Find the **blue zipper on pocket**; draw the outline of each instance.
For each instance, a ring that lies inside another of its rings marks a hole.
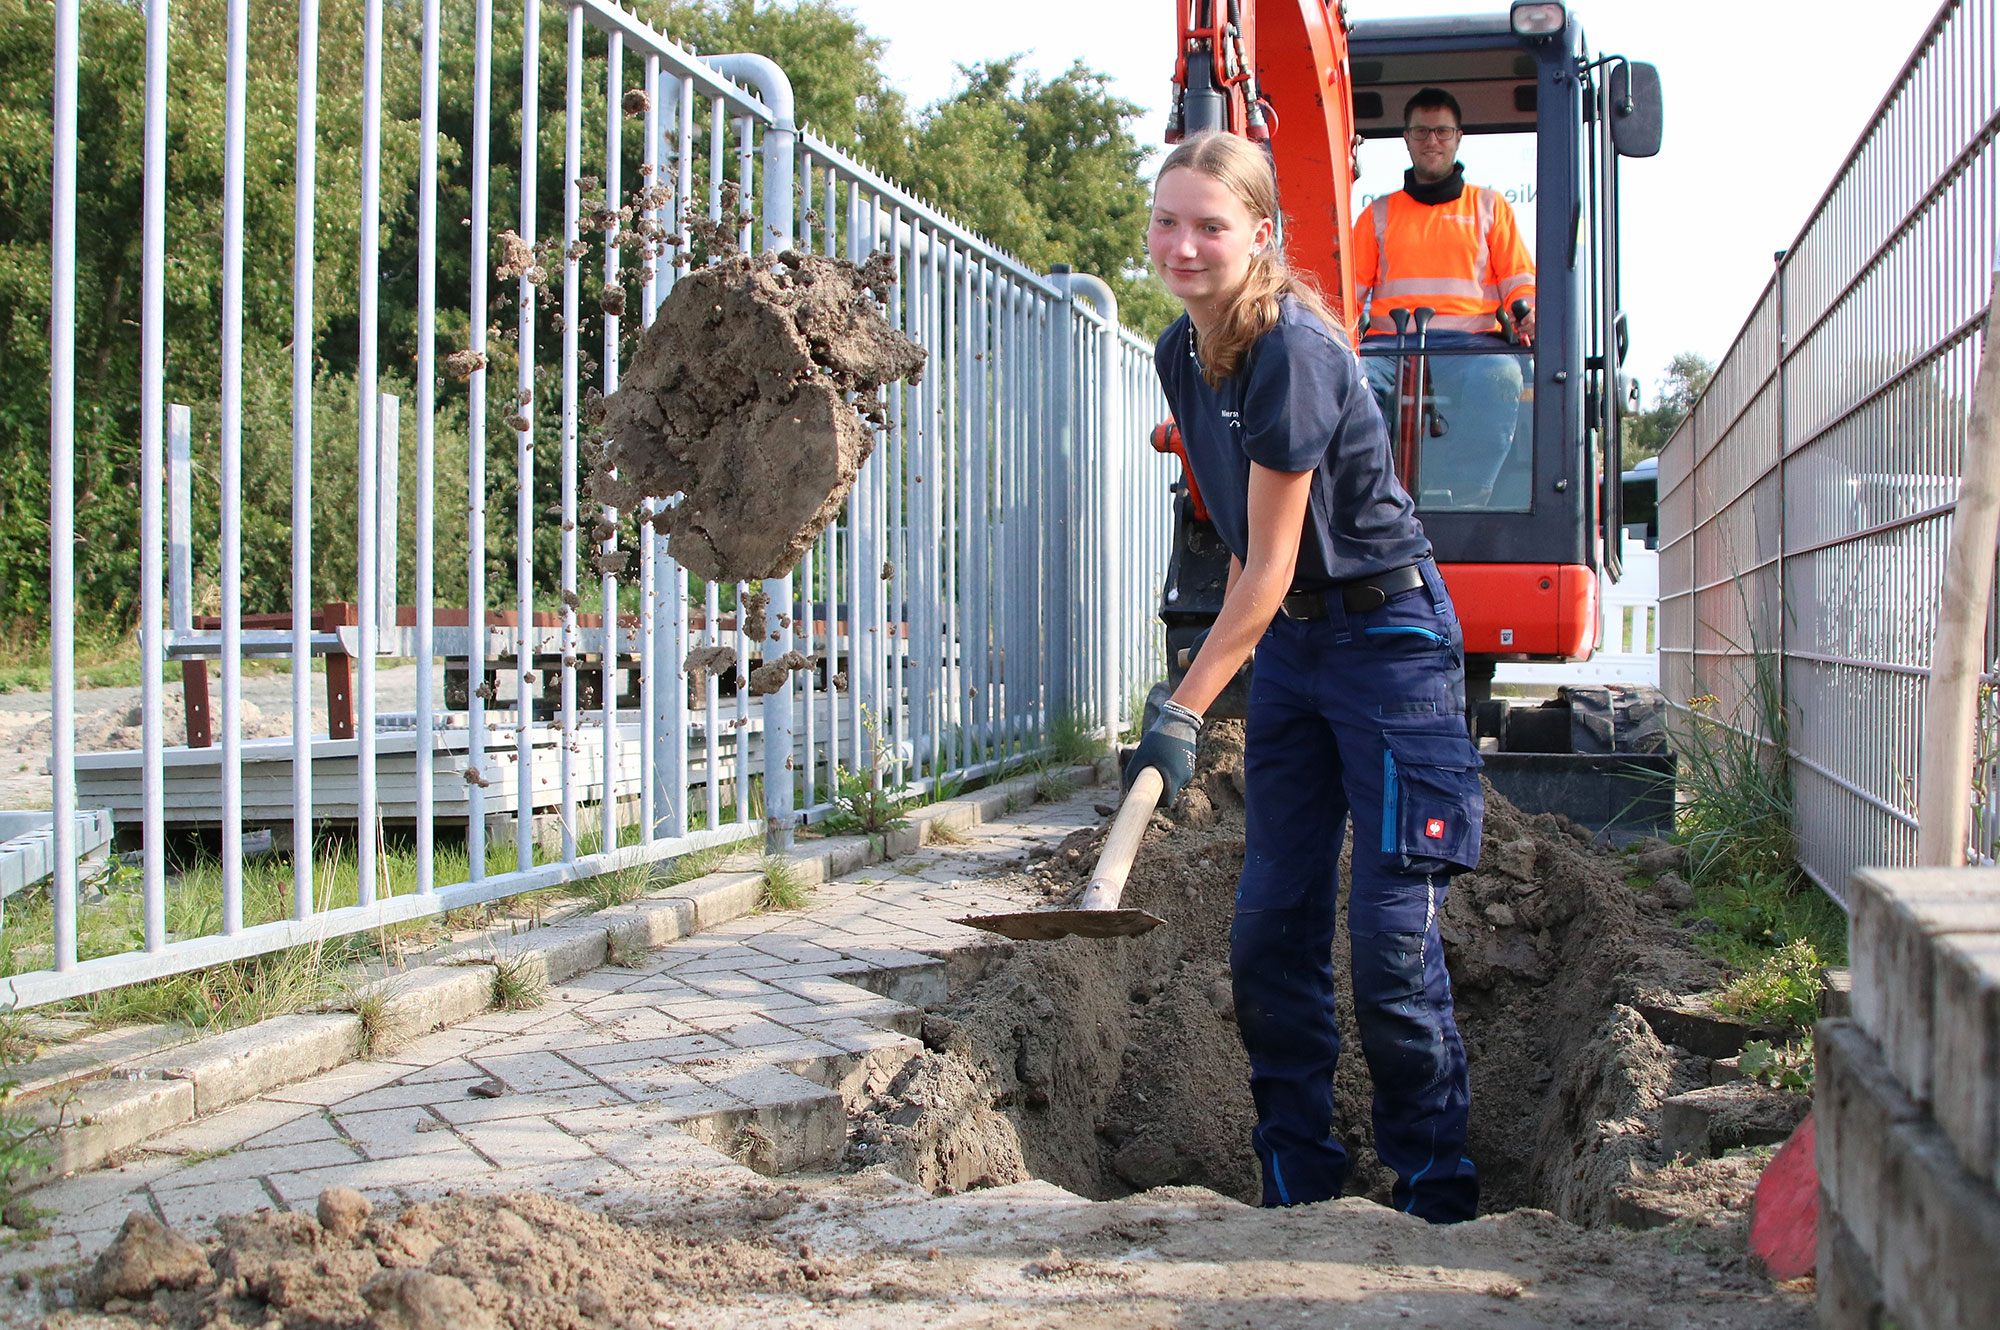
[[[1397,778],[1393,751],[1385,748],[1384,792],[1383,805],[1382,848],[1383,854],[1394,855],[1398,853],[1397,834],[1397,813],[1398,795]]]
[[[1412,634],[1420,636],[1439,646],[1448,645],[1448,638],[1431,630],[1416,626],[1378,626],[1364,629],[1364,635]]]

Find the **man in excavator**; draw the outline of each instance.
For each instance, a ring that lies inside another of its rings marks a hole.
[[[1531,343],[1535,332],[1533,262],[1507,199],[1493,189],[1467,184],[1458,157],[1462,119],[1458,102],[1448,91],[1432,87],[1415,92],[1404,108],[1404,140],[1411,162],[1402,190],[1376,198],[1354,224],[1356,300],[1366,312],[1365,337],[1408,340],[1412,312],[1428,307],[1434,313],[1417,323],[1417,342],[1445,354],[1426,357],[1430,390],[1419,476],[1410,486],[1423,506],[1486,507],[1513,442],[1523,378],[1521,361],[1507,342]],[[1365,369],[1395,435],[1400,361],[1391,357],[1368,357]],[[1451,348],[1492,346],[1491,355],[1449,354]]]

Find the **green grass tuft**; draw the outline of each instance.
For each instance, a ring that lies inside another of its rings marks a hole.
[[[1107,743],[1102,734],[1085,720],[1073,714],[1065,713],[1054,718],[1050,728],[1047,761],[1060,767],[1094,763],[1107,752]]]
[[[511,1011],[538,1008],[545,1001],[548,987],[545,975],[534,958],[524,953],[497,955],[491,959],[494,970],[492,986],[493,1003],[496,1008]]]
[[[762,861],[763,882],[760,895],[760,908],[770,910],[793,910],[802,908],[810,902],[809,888],[799,870],[783,855],[768,855]]]

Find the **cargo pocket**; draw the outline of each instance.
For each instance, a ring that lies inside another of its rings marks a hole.
[[[1478,771],[1483,764],[1468,736],[1391,730],[1385,734],[1382,852],[1406,873],[1451,874],[1475,869],[1480,853],[1484,806]]]

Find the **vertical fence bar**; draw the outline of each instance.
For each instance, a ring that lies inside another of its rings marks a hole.
[[[368,0],[365,8],[362,155],[361,159],[358,398],[359,435],[358,498],[359,661],[356,692],[357,792],[356,836],[358,905],[375,904],[377,883],[375,674],[379,607],[377,603],[379,397],[377,356],[379,277],[379,188],[381,96],[381,0]]]
[[[485,792],[494,773],[490,767],[486,675],[488,644],[486,601],[486,427],[489,338],[487,267],[489,262],[492,38],[492,0],[475,0],[474,93],[470,192],[469,347],[477,359],[468,383],[467,558],[467,633],[466,841],[469,882],[483,881],[486,870]]]
[[[618,735],[617,685],[622,637],[619,621],[619,590],[611,559],[617,548],[618,512],[604,505],[599,514],[609,533],[596,542],[600,558],[603,649],[600,691],[603,750],[601,765],[602,794],[599,851],[607,851],[618,847],[618,775],[622,751]],[[608,38],[605,87],[604,204],[610,217],[603,230],[605,291],[620,289],[619,227],[616,218],[622,195],[622,130],[623,34],[614,31]],[[616,389],[619,373],[620,317],[608,309],[604,312],[600,378],[605,395]]]
[[[736,583],[736,675],[733,758],[735,820],[742,824],[751,817],[751,788],[749,690],[753,645],[747,633],[744,605],[747,583]],[[751,145],[751,124],[748,117],[733,117],[731,123],[737,131],[736,160],[737,174],[738,246],[746,254],[752,251],[755,236],[751,219],[754,190]],[[718,159],[714,166],[719,175],[724,164]]]
[[[298,37],[292,297],[292,535],[291,550],[293,747],[292,752],[293,842],[293,918],[303,922],[314,913],[312,646],[312,487],[314,295],[319,0],[301,0]]]
[[[560,831],[562,859],[573,862],[577,854],[577,797],[573,748],[577,742],[578,677],[577,538],[578,497],[576,479],[579,407],[580,285],[582,268],[577,252],[580,205],[582,78],[584,59],[584,28],[581,8],[569,8],[565,53],[564,219],[562,237],[561,465],[560,492],[561,691],[558,754],[560,778]]]
[[[144,168],[141,383],[141,642],[143,751],[142,870],[145,948],[154,953],[165,947],[164,734],[161,674],[164,663],[161,614],[162,544],[162,489],[164,481],[164,239],[169,0],[149,0],[147,16]]]
[[[78,142],[78,0],[57,0],[54,17],[53,130],[51,239],[50,423],[51,635],[51,746],[54,967],[58,972],[74,968],[77,958],[77,889],[74,726],[74,407],[76,174]]]
[[[639,824],[642,843],[657,839],[657,800],[663,764],[658,761],[659,727],[657,670],[662,663],[655,636],[659,620],[657,600],[659,593],[656,534],[650,522],[655,513],[651,499],[641,505],[638,524],[640,582],[639,601],[641,787]],[[661,67],[658,54],[647,54],[642,85],[646,95],[641,156],[643,187],[648,199],[657,198],[660,185]],[[641,327],[650,326],[661,294],[659,232],[653,229],[643,249],[645,264],[642,292]],[[647,223],[658,225],[661,209],[650,204],[642,212]]]
[[[422,0],[422,66],[420,80],[420,127],[418,279],[417,446],[415,489],[414,591],[415,601],[416,726],[414,735],[416,891],[427,896],[433,889],[435,722],[434,674],[435,654],[433,565],[434,559],[434,425],[436,406],[437,116],[440,20],[439,0]],[[395,587],[389,586],[391,608],[395,602]],[[393,528],[386,535],[393,542],[398,534]],[[468,632],[476,631],[468,619]]]
[[[244,175],[247,65],[247,0],[232,0],[228,11],[225,98],[221,344],[220,481],[221,507],[221,660],[223,933],[234,934],[242,928],[242,851],[241,614],[241,488]]]
[[[536,382],[535,306],[546,271],[532,253],[523,260],[528,265],[517,279],[516,472],[516,682],[517,692],[515,837],[517,870],[526,870],[533,864],[535,797],[533,734],[536,708],[531,690],[536,680],[534,668],[539,639],[534,606],[533,534],[536,516],[533,491],[535,423],[541,412]],[[539,116],[539,0],[523,0],[521,114],[518,235],[527,248],[536,244]]]

